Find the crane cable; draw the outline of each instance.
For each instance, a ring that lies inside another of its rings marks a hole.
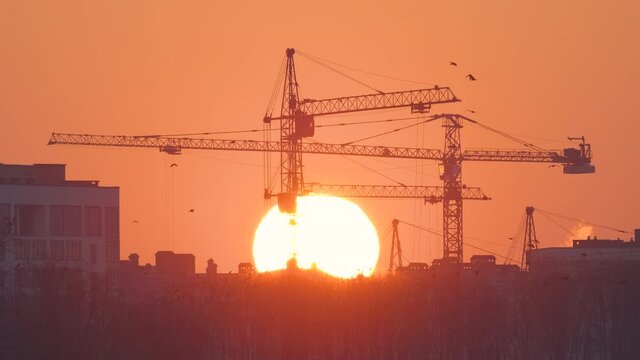
[[[286,72],[286,57],[283,57],[280,64],[279,69],[270,97],[265,113],[265,117],[271,117],[275,108],[276,102],[279,92],[279,88],[283,86]],[[271,178],[272,158],[272,154],[264,151],[263,158],[263,187],[271,192],[273,188],[273,184],[275,177]],[[263,127],[262,131],[263,135],[263,141],[267,142],[271,141],[271,122],[263,122]],[[249,131],[253,133],[258,131]],[[230,133],[237,133],[235,132],[227,132]],[[278,171],[274,173],[277,175]]]
[[[610,230],[616,232],[627,234],[632,234],[631,232],[624,230],[604,225],[593,223],[585,220],[572,217],[551,212],[546,210],[535,208],[535,210],[543,214],[554,216],[568,220],[579,222],[596,227]]]
[[[275,108],[276,100],[278,95],[279,89],[282,85],[284,81],[284,76],[286,69],[286,57],[283,57],[280,64],[279,71],[276,77],[276,80],[273,87],[265,113],[265,117],[268,116],[272,116]]]
[[[564,231],[569,235],[576,237],[577,235],[560,224],[556,221],[550,218],[546,213],[542,212],[540,212],[540,214],[552,223],[560,228]]]
[[[190,133],[166,134],[137,135],[133,137],[146,138],[158,138],[173,137],[196,136],[225,135],[231,134],[252,133],[275,131],[281,130],[281,128],[279,128],[234,130]],[[393,118],[385,119],[351,122],[345,122],[330,124],[325,124],[315,125],[316,128],[326,128],[370,124],[391,122],[406,121],[416,119],[416,116],[411,117]]]
[[[526,219],[526,215],[523,215],[514,234],[511,238],[512,241],[509,247],[508,254],[511,259],[515,254],[518,243],[520,238],[524,238],[524,230]],[[505,265],[510,264],[510,261],[505,260]]]
[[[435,121],[433,120],[439,119],[435,116],[432,116],[422,121],[417,122],[406,126],[394,129],[377,134],[348,142],[341,144],[342,145],[352,145],[352,144],[364,141],[382,136],[397,132],[430,122]]]
[[[298,51],[298,53],[309,60],[334,72],[342,76],[363,86],[375,91],[380,94],[385,94],[385,93],[366,83],[360,80],[341,71],[336,69],[314,57],[308,55],[302,52]]]
[[[348,160],[364,168],[369,171],[370,171],[391,181],[401,186],[406,187],[407,185],[390,177],[368,166],[367,166],[360,162],[346,155],[342,154],[337,154],[340,156],[347,160]],[[309,140],[314,143],[318,143],[312,139]]]
[[[474,245],[469,244],[468,241],[465,241],[464,244],[465,245],[478,250],[506,259],[510,260],[515,262],[516,260],[500,254],[481,248]],[[440,232],[437,232],[437,231],[425,228],[400,220],[398,220],[402,223],[419,229],[440,236],[444,235]]]
[[[485,129],[495,133],[513,141],[524,146],[534,150],[539,151],[548,152],[549,150],[544,149],[537,146],[533,144],[520,139],[512,135],[497,129],[495,129],[476,120],[468,118],[463,116],[462,118],[473,124],[477,125]]]
[[[422,82],[418,81],[399,78],[364,70],[338,63],[328,60],[297,50],[298,53],[304,56],[316,59],[316,60],[320,61],[345,68],[354,71],[387,79],[405,82],[423,85],[431,86],[435,86],[435,83]]]

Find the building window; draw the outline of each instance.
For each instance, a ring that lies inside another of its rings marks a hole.
[[[34,259],[42,260],[46,259],[46,244],[45,240],[30,240],[31,244],[31,258]]]
[[[69,260],[81,260],[81,242],[77,240],[68,240],[70,241],[66,241],[66,259]]]
[[[20,184],[20,178],[18,177],[10,177],[10,182],[12,185],[16,185]]]
[[[65,256],[64,255],[64,241],[60,240],[52,240],[50,244],[51,259],[56,260],[63,260]]]
[[[81,236],[81,210],[80,206],[50,206],[50,234],[57,236]]]
[[[4,239],[0,239],[0,262],[2,262],[6,261],[5,257],[6,252],[6,248],[5,245],[6,241]],[[1,268],[0,270],[1,272]]]
[[[16,259],[21,260],[25,260],[29,259],[30,250],[29,241],[30,240],[22,239],[15,239],[15,255]]]
[[[24,205],[16,205],[16,214],[17,216],[19,236],[44,236],[46,232],[45,227],[46,218],[45,213],[45,207],[41,205]]]
[[[85,215],[84,232],[86,236],[101,236],[101,228],[102,224],[101,209],[100,207],[84,207]]]
[[[119,261],[119,242],[115,241],[107,241],[106,243],[107,261],[110,262],[115,262]]]
[[[108,238],[119,238],[119,219],[118,208],[114,207],[107,207],[105,210],[105,233]]]
[[[90,263],[94,265],[97,264],[97,245],[95,244],[91,244],[90,247]]]

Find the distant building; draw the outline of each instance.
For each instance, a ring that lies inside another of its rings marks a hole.
[[[78,181],[66,180],[64,164],[9,165],[0,163],[0,262],[2,269],[0,276],[0,289],[26,286],[41,269],[63,268],[76,273],[106,273],[117,268],[119,257],[119,187],[100,187],[97,181]]]
[[[159,274],[163,274],[183,276],[195,274],[195,256],[192,254],[177,254],[172,251],[159,251],[155,253],[156,261],[156,272]]]
[[[238,274],[243,274],[247,275],[252,274],[255,272],[255,268],[254,267],[251,263],[243,262],[244,263],[239,263],[238,268]]]
[[[531,273],[546,273],[555,272],[568,274],[591,270],[597,270],[614,267],[627,266],[637,266],[640,270],[640,229],[635,229],[635,240],[630,241],[590,238],[573,241],[572,247],[543,248],[532,250],[527,253],[527,262]]]
[[[496,265],[496,260],[495,256],[491,255],[473,255],[470,259],[470,270],[485,270],[489,269],[493,270]]]
[[[217,265],[212,258],[207,261],[206,274],[209,276],[213,276],[217,274]]]
[[[428,264],[427,263],[419,262],[411,262],[406,266],[398,267],[397,272],[400,273],[422,273],[426,272],[429,268]]]

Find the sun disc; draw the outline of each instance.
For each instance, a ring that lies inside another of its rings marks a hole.
[[[261,272],[285,269],[288,260],[295,257],[300,268],[307,269],[314,267],[335,277],[350,278],[359,275],[371,276],[377,263],[379,254],[379,241],[375,228],[364,212],[357,205],[342,198],[327,196],[306,196],[297,198],[297,213],[293,215],[280,212],[276,205],[264,216],[255,233],[253,250],[256,269]]]

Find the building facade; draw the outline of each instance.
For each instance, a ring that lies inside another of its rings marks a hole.
[[[573,240],[572,247],[541,248],[529,251],[526,256],[531,274],[560,273],[569,275],[588,271],[599,271],[616,269],[622,267],[640,269],[640,229],[635,229],[635,238],[630,241],[592,238]]]
[[[38,272],[54,269],[62,269],[81,277],[85,274],[105,274],[117,268],[119,259],[120,238],[119,225],[119,187],[100,187],[97,181],[74,181],[66,180],[64,164],[7,165],[0,163],[0,288],[5,289],[27,287]]]

